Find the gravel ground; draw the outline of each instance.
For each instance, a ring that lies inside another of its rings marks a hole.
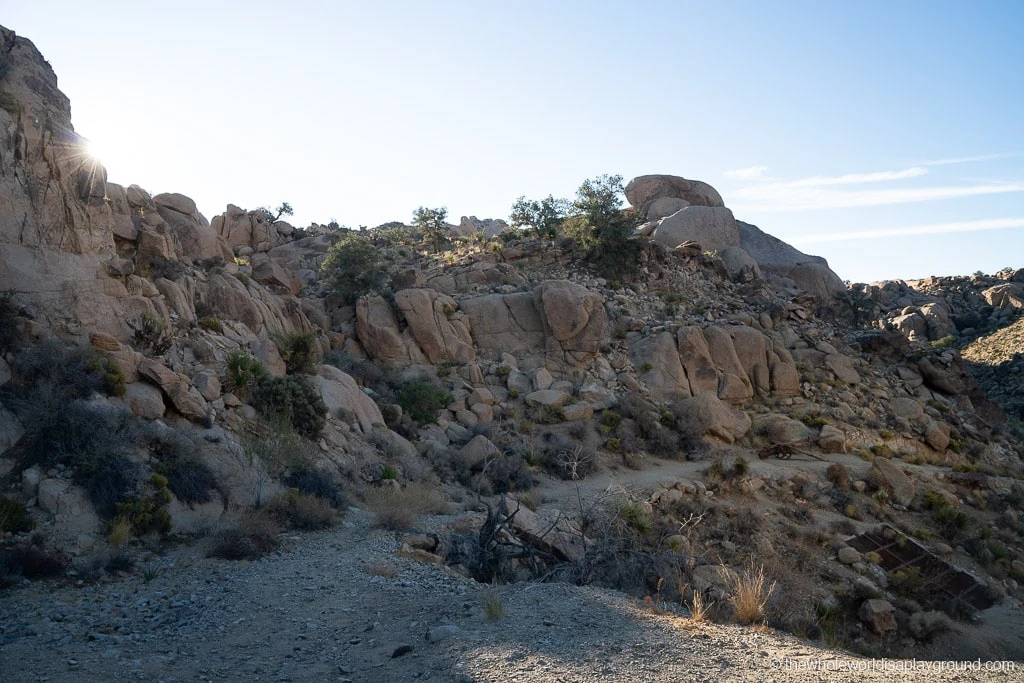
[[[494,681],[775,681],[887,680],[1024,680],[1024,673],[960,670],[937,674],[935,663],[882,662],[855,658],[774,631],[695,623],[687,617],[658,613],[617,592],[558,584],[482,586],[441,566],[398,557],[394,534],[371,529],[368,514],[354,510],[343,525],[329,531],[288,537],[285,551],[249,564],[202,558],[201,547],[179,549],[157,560],[162,569],[148,581],[139,570],[121,580],[81,586],[38,582],[6,591],[0,604],[0,680],[11,683],[23,681]],[[501,617],[488,619],[486,603],[501,604]]]

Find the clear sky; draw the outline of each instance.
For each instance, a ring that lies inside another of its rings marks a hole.
[[[61,89],[71,98],[75,129],[91,141],[114,182],[190,195],[209,218],[233,203],[245,208],[291,202],[297,225],[334,219],[349,227],[409,219],[416,206],[447,206],[451,216],[506,217],[515,197],[570,196],[583,179],[605,173],[667,173],[710,182],[738,216],[808,252],[824,255],[843,279],[908,278],[1024,266],[1024,1],[752,2],[452,1],[303,2],[59,2],[7,2],[0,23],[31,39],[55,68]]]

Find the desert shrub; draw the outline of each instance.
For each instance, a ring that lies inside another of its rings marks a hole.
[[[0,292],[0,355],[17,351],[21,345],[21,332],[17,317],[19,312],[18,308],[13,301],[13,292]]]
[[[286,367],[286,372],[290,374],[312,374],[318,355],[318,346],[315,332],[297,332],[282,337],[276,340]]]
[[[601,430],[605,432],[613,432],[620,426],[622,419],[622,414],[613,410],[606,410],[603,411],[599,422]]]
[[[268,376],[266,368],[260,361],[244,351],[236,349],[229,353],[226,360],[226,383],[228,389],[235,392],[244,401],[253,387],[261,380]]]
[[[49,338],[40,345],[24,349],[12,361],[14,391],[17,399],[19,394],[31,394],[44,385],[50,385],[61,395],[69,399],[88,398],[95,392],[111,395],[123,395],[124,377],[109,357],[89,347],[66,346],[56,338]]]
[[[956,342],[956,335],[947,335],[937,340],[931,341],[931,346],[934,348],[947,348],[955,346]]]
[[[168,260],[158,256],[150,256],[139,260],[138,266],[138,273],[143,276],[151,280],[164,279],[175,281],[185,273],[185,266],[180,261],[174,260]]]
[[[327,502],[335,509],[344,509],[348,503],[341,489],[333,476],[326,472],[309,466],[300,465],[282,479],[282,483],[289,487],[297,490],[303,494],[317,497]]]
[[[0,497],[0,535],[9,532],[14,533],[31,530],[32,526],[32,522],[27,512],[26,506],[20,501],[3,497]]]
[[[212,316],[206,316],[199,318],[198,323],[199,327],[210,332],[218,334],[223,334],[223,325],[220,320]]]
[[[423,484],[410,483],[401,488],[390,485],[372,489],[366,495],[366,506],[374,515],[374,524],[379,527],[393,530],[412,529],[420,516],[427,514],[442,514],[450,511],[450,506],[435,489]]]
[[[133,529],[130,520],[126,517],[116,517],[106,525],[106,533],[108,544],[113,548],[117,548],[129,541],[133,534]]]
[[[966,513],[947,504],[941,504],[932,509],[933,518],[943,536],[948,539],[952,539],[956,537],[958,533],[966,530],[970,524],[970,518]]]
[[[150,313],[144,311],[133,325],[134,329],[133,335],[134,345],[137,350],[145,354],[159,356],[166,352],[173,342],[173,338],[166,324]]]
[[[709,479],[723,481],[728,481],[740,478],[748,472],[749,466],[746,460],[742,457],[738,457],[730,464],[726,464],[721,460],[716,460],[704,473]]]
[[[0,584],[8,582],[4,577],[22,577],[33,580],[60,575],[70,564],[72,558],[62,551],[50,549],[27,543],[21,543],[12,546],[0,547]]]
[[[343,235],[330,247],[320,269],[328,279],[333,290],[344,297],[348,302],[353,303],[360,297],[369,293],[379,291],[383,286],[387,276],[387,271],[381,252],[365,237],[357,233],[351,232]]]
[[[351,376],[364,386],[375,388],[384,380],[384,371],[372,361],[353,357],[341,350],[333,350],[325,357],[323,362],[338,368]]]
[[[303,493],[298,488],[292,488],[287,491],[276,496],[267,503],[267,513],[289,529],[316,530],[328,528],[336,522],[337,516],[335,511],[327,500],[314,495]]]
[[[450,392],[425,380],[415,380],[404,385],[398,390],[397,401],[398,405],[415,421],[419,423],[429,423],[437,419],[438,412],[454,400]]]
[[[390,429],[397,429],[401,424],[403,415],[401,407],[397,403],[377,402],[378,407],[380,411],[385,424]]]
[[[490,482],[492,491],[496,493],[519,492],[531,489],[537,483],[529,471],[529,466],[524,458],[518,454],[506,454],[489,462],[483,474],[487,477]]]
[[[833,463],[826,469],[826,476],[833,485],[842,489],[849,489],[850,485],[850,470],[845,466],[837,463]]]
[[[149,486],[149,491],[132,500],[116,503],[116,516],[130,524],[134,532],[139,535],[155,532],[165,535],[169,533],[172,527],[171,518],[166,506],[171,500],[171,493],[167,486],[167,479],[158,474],[153,474],[150,479]]]
[[[873,444],[869,449],[872,454],[876,457],[880,457],[890,459],[894,456],[894,452],[887,444]]]
[[[624,521],[637,532],[642,535],[650,534],[653,529],[653,523],[650,516],[646,513],[640,505],[634,502],[630,502],[622,505],[619,509],[619,514]]]
[[[283,419],[290,423],[297,433],[309,439],[318,439],[325,425],[327,408],[322,398],[308,377],[296,375],[281,377],[266,376],[258,381],[249,399],[250,404],[268,419]]]
[[[559,439],[549,445],[545,464],[546,468],[555,475],[565,480],[576,481],[584,478],[593,472],[596,468],[596,458],[594,453],[582,444],[575,444]]]
[[[244,517],[225,527],[216,533],[212,547],[207,556],[231,560],[255,559],[271,553],[279,547],[278,528],[271,518],[261,513]]]
[[[109,573],[125,572],[129,572],[135,567],[136,561],[129,552],[124,548],[118,548],[108,557],[104,566],[104,570]]]
[[[37,464],[46,467],[62,464],[73,468],[75,481],[84,487],[99,515],[109,518],[116,512],[116,504],[134,498],[145,481],[145,468],[134,461],[139,423],[129,413],[104,405],[69,398],[64,392],[69,388],[56,386],[48,380],[28,391],[20,392],[10,403],[26,432],[15,448],[20,465],[26,467]]]
[[[815,428],[819,429],[828,424],[828,421],[818,413],[807,413],[799,417],[799,419],[802,423],[811,428]]]
[[[166,478],[169,490],[181,501],[187,504],[206,503],[213,499],[213,493],[219,490],[218,482],[212,470],[200,458],[193,443],[186,437],[176,432],[167,431],[162,433],[150,442],[150,451],[155,460],[153,470]]]
[[[915,612],[910,618],[908,624],[908,629],[915,639],[923,641],[929,641],[940,635],[953,629],[953,623],[949,616],[940,611]]]

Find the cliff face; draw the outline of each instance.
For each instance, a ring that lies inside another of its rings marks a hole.
[[[105,200],[106,170],[90,157],[70,121],[70,102],[58,89],[53,70],[31,42],[0,26],[0,289],[13,291],[26,312],[44,326],[68,332],[96,329],[124,336],[124,318],[157,311],[145,297],[130,293],[124,281],[109,277],[103,264],[115,257],[113,206]]]
[[[223,279],[235,271],[227,229],[253,225],[268,234],[255,241],[256,250],[263,252],[282,243],[291,230],[285,223],[268,227],[259,212],[248,214],[232,208],[212,226],[189,198],[172,192],[153,196],[135,184],[127,188],[107,181],[106,169],[91,156],[72,126],[69,100],[57,89],[57,79],[51,67],[30,41],[0,26],[0,291],[12,291],[22,312],[36,324],[34,332],[52,331],[65,336],[83,336],[95,332],[107,333],[123,341],[131,338],[136,322],[147,315],[166,324],[196,321],[195,305],[208,304],[213,311],[246,324],[239,334],[244,338],[311,328],[309,320],[289,294],[297,293],[298,285],[279,268],[253,257],[255,284]],[[223,265],[229,273],[207,272],[213,265]],[[261,285],[277,285],[283,298]],[[202,263],[206,268],[187,269]]]

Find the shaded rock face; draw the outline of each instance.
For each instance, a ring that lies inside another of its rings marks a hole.
[[[806,254],[777,238],[762,231],[756,226],[737,220],[739,245],[767,273],[792,280],[795,285],[811,294],[820,300],[826,300],[836,293],[845,289],[842,279],[831,270],[824,258]]]
[[[384,421],[378,406],[369,396],[362,392],[353,378],[339,369],[329,365],[319,365],[316,370],[316,374],[312,379],[330,413],[336,416],[343,410],[352,413],[363,433],[370,434],[375,425],[383,425]]]
[[[605,311],[603,297],[579,285],[563,280],[551,280],[542,283],[535,288],[533,293],[535,306],[541,313],[546,335],[547,352],[571,362],[583,360],[587,355],[597,354],[607,334],[607,315]]]
[[[248,248],[257,253],[269,252],[275,248],[287,244],[295,229],[285,221],[272,222],[267,214],[261,210],[247,211],[229,203],[224,213],[213,218],[209,228],[231,252],[238,254],[242,248]]]
[[[539,312],[534,304],[534,297],[529,291],[510,294],[491,294],[461,300],[460,306],[469,318],[471,334],[478,349],[488,352],[505,352],[515,355],[544,347],[544,325]]]
[[[640,233],[672,250],[689,241],[700,245],[703,250],[722,251],[738,248],[743,252],[730,252],[725,263],[731,278],[743,282],[760,279],[761,272],[789,282],[823,302],[845,288],[843,282],[829,267],[825,259],[805,254],[782,241],[763,232],[755,226],[736,220],[716,190],[706,183],[668,175],[645,175],[633,179],[624,189],[630,204],[647,216],[649,222],[640,228]]]
[[[400,330],[397,317],[389,304],[383,297],[375,295],[361,298],[357,303],[356,310],[357,319],[356,326],[359,339],[363,347],[372,357],[392,362],[417,362],[425,359],[422,353],[409,332]]]
[[[167,193],[154,196],[153,200],[157,207],[158,214],[168,225],[179,254],[184,258],[195,259],[208,259],[223,255],[216,234],[207,221],[199,212],[193,200],[178,193]]]
[[[454,299],[430,289],[405,289],[396,293],[395,300],[397,306],[404,316],[414,338],[430,362],[435,363],[447,361],[461,363],[469,363],[475,359],[475,351],[472,344],[467,315],[456,311],[457,304]]]
[[[772,395],[786,397],[795,395],[798,389],[799,377],[793,358],[784,349],[778,354],[774,342],[758,330],[744,326],[712,326],[705,328],[687,326],[679,329],[675,336],[666,331],[641,340],[632,347],[633,365],[641,370],[640,377],[652,395],[661,398],[677,396],[697,396],[709,394],[734,405],[742,405],[757,396]]]
[[[751,419],[746,413],[731,406],[711,394],[703,394],[683,400],[680,404],[681,411],[691,423],[695,425],[702,435],[730,444],[747,433],[751,426]]]

